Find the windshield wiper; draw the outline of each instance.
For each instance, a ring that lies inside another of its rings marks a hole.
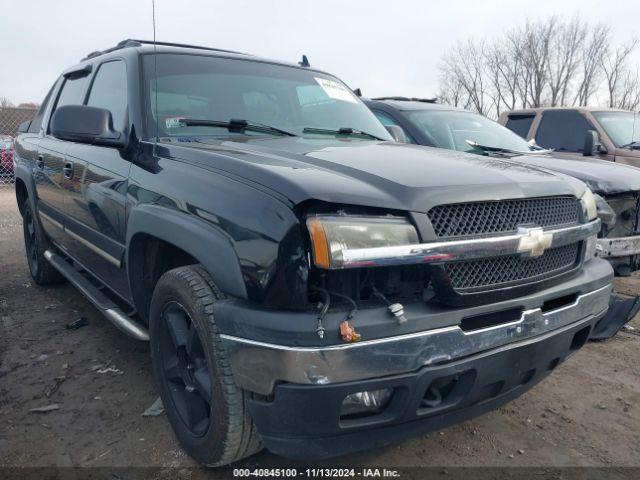
[[[482,150],[488,153],[507,155],[544,155],[552,153],[555,150],[551,149],[541,149],[526,151],[522,151],[514,150],[506,148],[499,147],[495,147],[483,145],[471,140],[466,140],[466,143],[472,147]]]
[[[181,125],[188,126],[205,126],[226,128],[231,132],[243,133],[247,130],[265,133],[275,134],[287,136],[297,136],[296,134],[276,127],[242,119],[231,119],[227,121],[211,120],[203,119],[181,118],[179,121]]]
[[[303,130],[304,133],[313,133],[333,135],[350,135],[363,136],[371,138],[377,140],[385,141],[385,139],[363,131],[356,129],[348,127],[343,127],[336,130],[311,127],[305,127]]]
[[[619,148],[640,149],[640,140],[635,140],[637,141],[633,141],[619,147],[617,148]]]

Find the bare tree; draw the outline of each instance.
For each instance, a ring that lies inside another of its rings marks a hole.
[[[14,107],[14,105],[8,98],[4,97],[0,97],[0,108],[13,107]]]
[[[580,17],[576,16],[566,23],[557,22],[551,41],[547,73],[550,97],[549,102],[550,106],[565,105],[567,100],[572,83],[580,65],[580,45],[584,42],[587,32],[587,27]]]
[[[603,57],[610,48],[610,28],[603,24],[598,24],[591,29],[586,40],[583,44],[581,50],[581,78],[574,101],[580,106],[587,106],[591,97],[597,89],[601,75],[601,67]]]
[[[468,108],[468,97],[462,84],[459,79],[448,71],[443,71],[440,80],[440,85],[437,97],[440,102],[457,107]]]
[[[521,32],[523,39],[521,51],[523,63],[523,68],[528,71],[529,106],[534,107],[538,107],[543,105],[543,95],[548,82],[548,77],[547,73],[549,62],[551,44],[555,33],[558,22],[558,18],[554,16],[543,22],[533,22],[527,21],[524,28]]]
[[[514,29],[507,33],[506,37],[509,44],[511,53],[517,61],[517,67],[514,72],[514,83],[520,105],[523,109],[529,106],[529,94],[532,75],[532,69],[526,67],[525,63],[526,61],[525,55],[526,45],[525,38],[520,29]]]
[[[607,52],[602,59],[602,66],[605,78],[608,95],[608,106],[612,108],[618,106],[619,95],[629,95],[628,89],[633,85],[632,79],[628,70],[628,61],[629,57],[634,51],[638,44],[638,39],[633,39],[628,42],[619,46],[611,53]],[[624,102],[628,101],[625,97]]]
[[[484,41],[475,43],[472,39],[465,42],[459,42],[445,55],[443,65],[441,69],[444,78],[454,79],[458,82],[468,99],[468,104],[475,110],[483,115],[489,112],[491,104],[491,98],[487,89],[488,82],[486,76],[483,53],[485,45]]]
[[[516,46],[508,40],[499,40],[488,46],[485,56],[486,66],[493,90],[495,99],[494,106],[496,110],[496,117],[499,116],[502,107],[509,110],[516,108],[519,96],[518,79],[522,63],[522,59],[517,50]]]
[[[640,75],[637,71],[633,73],[627,70],[623,80],[620,83],[621,86],[618,90],[615,103],[612,107],[628,110],[637,111],[640,107]]]
[[[612,46],[610,27],[603,24],[590,24],[577,15],[565,21],[561,17],[553,16],[546,19],[534,21],[528,20],[521,26],[513,28],[495,39],[475,41],[469,40],[458,42],[444,55],[441,70],[439,97],[444,101],[473,109],[485,115],[496,116],[504,109],[566,105],[588,105],[597,92],[607,92],[609,106],[636,108],[640,105],[640,76],[629,63],[640,42],[635,39],[618,46]]]

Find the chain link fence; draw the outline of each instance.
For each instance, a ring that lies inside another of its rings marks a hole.
[[[0,188],[13,184],[14,178],[13,155],[13,141],[16,137],[19,125],[23,122],[31,120],[36,115],[37,109],[32,108],[10,107],[0,107]]]

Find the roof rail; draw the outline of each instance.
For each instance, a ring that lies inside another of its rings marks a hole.
[[[434,97],[435,98],[418,98],[414,97],[392,96],[388,96],[386,97],[382,97],[372,98],[372,100],[382,101],[386,100],[403,101],[413,101],[427,103],[438,103],[438,99]]]
[[[90,53],[81,60],[84,61],[93,58],[121,49],[131,47],[138,47],[144,45],[153,45],[153,44],[165,46],[169,46],[215,51],[245,55],[249,55],[244,53],[235,51],[201,46],[186,44],[166,42],[149,40],[135,39],[126,39],[121,41],[115,46],[102,51],[95,51]]]

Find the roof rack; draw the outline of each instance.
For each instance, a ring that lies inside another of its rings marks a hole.
[[[382,97],[372,98],[372,100],[382,101],[386,100],[403,101],[413,101],[427,103],[438,103],[438,99],[434,97],[435,98],[419,98],[413,97],[393,96],[386,97]]]
[[[90,53],[81,60],[84,61],[93,58],[121,49],[131,47],[138,47],[144,45],[153,45],[170,46],[188,48],[229,53],[244,55],[249,55],[244,53],[235,51],[201,46],[186,44],[147,40],[136,39],[126,39],[119,42],[116,46],[100,51],[95,51]]]

